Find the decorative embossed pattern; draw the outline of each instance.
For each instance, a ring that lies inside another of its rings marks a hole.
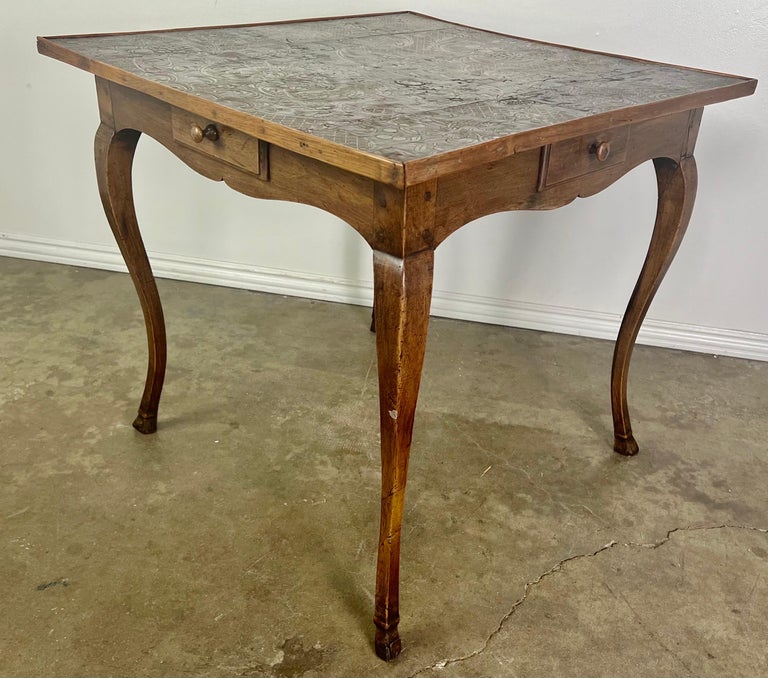
[[[305,22],[54,39],[62,46],[81,55],[169,87],[278,124],[395,161],[405,162],[459,149],[536,128],[730,85],[739,79],[674,67],[591,53],[504,36],[407,13]]]

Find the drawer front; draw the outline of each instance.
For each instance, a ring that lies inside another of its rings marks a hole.
[[[630,132],[630,126],[627,125],[555,143],[546,147],[543,153],[539,184],[539,190],[622,163],[626,158]]]
[[[266,179],[268,144],[263,141],[239,131],[210,121],[180,109],[172,109],[172,127],[174,140],[179,143],[237,168]]]

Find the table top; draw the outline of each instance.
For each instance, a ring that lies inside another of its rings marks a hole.
[[[683,68],[512,37],[459,25],[409,12],[293,22],[39,39],[40,51],[94,73],[176,103],[195,99],[261,122],[265,134],[289,131],[395,163],[419,162],[503,141],[508,152],[582,132],[590,126],[613,126],[750,94],[757,83],[752,79]]]

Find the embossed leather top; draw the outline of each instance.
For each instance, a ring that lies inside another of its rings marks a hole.
[[[589,128],[631,122],[749,94],[756,88],[754,80],[614,56],[506,36],[407,12],[403,13],[287,23],[41,39],[41,51],[105,77],[190,108],[186,97],[199,98],[264,122],[263,138],[269,142],[285,128],[400,164],[506,140],[502,148],[520,150],[559,140]],[[546,139],[535,132],[546,129]]]

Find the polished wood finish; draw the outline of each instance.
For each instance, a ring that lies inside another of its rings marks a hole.
[[[638,330],[688,225],[696,191],[695,144],[704,105],[752,93],[755,80],[668,66],[501,36],[408,13],[316,21],[72,38],[39,38],[39,51],[95,73],[101,122],[95,144],[97,177],[106,215],[136,287],[146,322],[149,356],[147,380],[134,427],[144,433],[154,432],[167,358],[162,308],[136,220],[131,185],[131,162],[141,133],[154,138],[195,171],[249,196],[310,204],[338,216],[358,232],[373,250],[376,348],[378,362],[382,479],[374,622],[376,654],[388,662],[400,653],[399,565],[405,490],[416,407],[426,344],[435,250],[451,233],[479,217],[500,211],[553,209],[601,191],[644,162],[653,160],[658,182],[658,213],[648,253],[616,341],[611,381],[615,450],[628,456],[637,452],[627,405],[628,368]],[[423,81],[398,79],[399,68],[383,61],[395,43],[426,70]],[[329,63],[323,87],[306,78],[305,68],[315,54]],[[469,68],[463,59],[442,60],[446,44],[465,47],[475,65]],[[296,80],[300,83],[287,109],[280,108]],[[157,40],[174,43],[154,60]],[[604,93],[590,86],[605,79],[612,84]],[[506,95],[488,86],[495,74]],[[359,90],[358,78],[373,78]],[[500,59],[499,51],[519,57]]]
[[[464,225],[483,216],[500,212],[516,210],[548,210],[564,206],[579,197],[588,197],[603,190],[640,164],[657,157],[682,158],[688,151],[688,145],[694,143],[698,128],[693,122],[698,119],[695,111],[674,114],[630,126],[623,163],[595,163],[595,171],[588,171],[582,163],[585,156],[589,156],[585,139],[606,135],[607,131],[579,137],[575,140],[561,143],[571,150],[572,156],[581,169],[568,178],[558,177],[554,185],[548,185],[549,162],[554,144],[530,151],[515,154],[496,162],[470,168],[441,177],[437,183],[436,220],[432,238],[435,246]],[[571,172],[561,170],[566,175]]]
[[[173,108],[171,114],[174,141],[190,147],[203,154],[215,157],[226,163],[265,179],[268,173],[267,143],[226,126],[216,125],[198,116]]]
[[[632,134],[643,133],[643,122],[633,125],[628,125],[602,130],[568,140],[549,145],[543,166],[541,188],[550,187],[559,183],[601,170],[608,166],[619,165],[626,160],[629,141]]]
[[[138,295],[145,321],[149,355],[146,382],[138,413],[133,425],[140,433],[148,434],[156,431],[158,409],[166,368],[166,338],[163,313],[160,299],[139,229],[133,203],[131,171],[136,146],[141,132],[129,129],[116,131],[102,122],[97,131],[95,141],[95,158],[99,191],[108,221],[126,264]]]
[[[627,384],[631,355],[638,332],[655,294],[681,243],[691,217],[697,186],[697,172],[695,160],[691,155],[677,160],[663,157],[654,159],[658,188],[658,206],[655,226],[645,261],[622,322],[614,352],[611,381],[611,396],[614,427],[614,448],[616,452],[629,456],[637,454],[639,447],[632,434],[627,401]]]
[[[399,567],[401,532],[406,482],[415,411],[425,350],[433,276],[433,250],[425,250],[402,258],[374,251],[374,289],[376,313],[376,339],[378,362],[382,473],[381,516],[376,585],[375,623],[376,627],[375,646],[377,656],[389,661],[399,654],[401,646],[397,628],[399,620]]]

